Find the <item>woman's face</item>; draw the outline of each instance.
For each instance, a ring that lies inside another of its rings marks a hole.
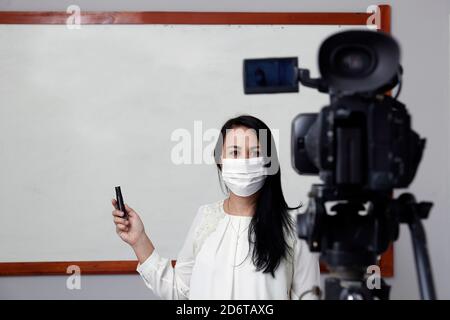
[[[249,158],[254,158],[260,156],[260,147],[258,139],[255,130],[242,126],[238,126],[226,131],[225,138],[222,153],[222,158],[240,159]]]

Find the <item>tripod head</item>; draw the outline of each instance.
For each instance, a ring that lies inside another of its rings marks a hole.
[[[313,185],[309,195],[308,207],[305,213],[297,216],[297,230],[299,238],[304,239],[308,244],[311,251],[320,252],[323,261],[333,273],[345,274],[345,278],[352,279],[359,278],[365,274],[368,266],[376,264],[378,255],[387,250],[389,245],[398,235],[398,228],[386,209],[389,203],[389,194],[365,192],[328,187],[324,185]]]
[[[427,251],[425,233],[421,223],[421,219],[427,219],[433,203],[427,202],[417,203],[413,195],[407,193],[394,200],[388,192],[374,192],[328,187],[324,185],[313,185],[309,195],[309,200],[306,212],[297,216],[297,231],[299,238],[304,239],[312,251],[321,252],[321,259],[330,270],[331,278],[326,280],[326,299],[371,299],[375,298],[384,299],[388,298],[389,288],[380,278],[381,287],[369,290],[365,281],[368,276],[368,268],[377,264],[379,255],[386,251],[390,243],[398,240],[400,223],[405,223],[410,226],[421,292],[423,298],[431,299],[435,297],[431,268]]]

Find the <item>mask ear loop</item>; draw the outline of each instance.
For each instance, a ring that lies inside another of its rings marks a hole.
[[[222,164],[216,162],[217,169],[217,173],[220,187],[221,190],[224,195],[229,196],[230,192],[229,188],[226,185],[222,177]]]
[[[217,168],[218,178],[220,187],[223,194],[228,195],[229,195],[230,191],[224,182],[222,178],[222,159],[223,141],[224,141],[222,133],[220,133],[214,150],[213,153],[214,160],[216,164]]]
[[[219,183],[222,193],[228,196],[230,193],[230,192],[229,188],[228,188],[223,180],[222,175],[221,165],[219,163],[218,166],[217,171]]]

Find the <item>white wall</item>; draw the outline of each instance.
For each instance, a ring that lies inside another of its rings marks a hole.
[[[368,5],[379,3],[388,3],[392,5],[393,34],[400,40],[403,50],[403,63],[405,70],[405,83],[401,100],[406,103],[413,116],[413,123],[416,130],[428,138],[428,146],[417,177],[411,189],[421,199],[435,201],[435,206],[430,217],[425,224],[428,232],[429,246],[435,274],[435,280],[440,298],[450,299],[450,276],[446,273],[450,268],[450,256],[447,249],[450,244],[450,234],[447,229],[450,224],[450,203],[449,189],[450,157],[449,153],[450,127],[448,90],[449,86],[449,22],[450,4],[444,0],[414,0],[368,1],[364,0],[318,1],[265,0],[256,2],[247,0],[210,1],[206,0],[188,1],[183,0],[169,1],[159,0],[145,3],[137,0],[120,1],[116,0],[102,1],[62,1],[58,0],[32,1],[0,1],[0,10],[52,10],[63,11],[70,4],[77,4],[84,10],[112,11],[116,10],[181,11],[364,11]],[[6,277],[0,278],[0,298],[118,298],[153,298],[136,276],[90,276],[84,278],[82,291],[75,292],[65,289],[65,277]],[[396,243],[395,258],[395,276],[390,282],[392,286],[392,299],[418,299],[418,291],[411,247],[407,228],[402,227],[400,240]]]

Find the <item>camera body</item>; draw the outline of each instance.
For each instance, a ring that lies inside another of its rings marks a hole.
[[[317,114],[300,114],[292,121],[292,165],[299,174],[318,174],[325,185],[346,188],[357,188],[369,191],[385,191],[397,188],[405,188],[412,182],[422,155],[424,147],[424,142],[411,128],[411,119],[404,105],[388,95],[380,95],[376,97],[366,97],[357,95],[338,98],[329,106],[325,107]]]

